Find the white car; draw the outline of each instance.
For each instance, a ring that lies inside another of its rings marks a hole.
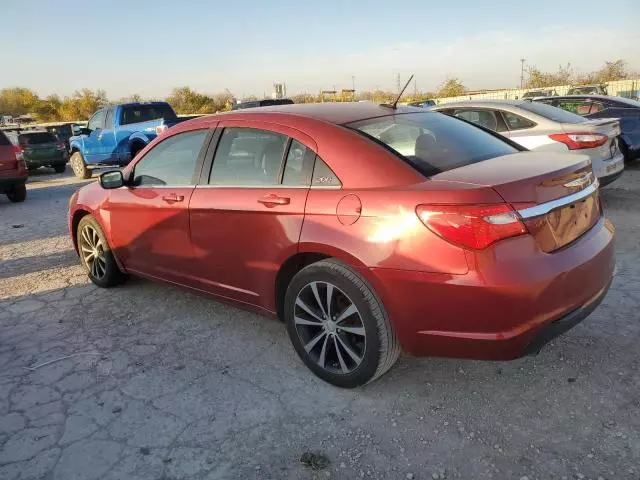
[[[530,150],[541,151],[571,152],[586,155],[591,159],[593,171],[602,186],[610,183],[624,172],[624,157],[618,146],[618,138],[621,134],[619,119],[586,119],[580,116],[546,104],[521,100],[488,100],[486,101],[467,101],[442,104],[432,109],[464,119],[499,133]]]

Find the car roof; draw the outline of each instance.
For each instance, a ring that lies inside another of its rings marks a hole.
[[[168,105],[168,103],[164,101],[150,101],[146,102],[131,102],[118,104],[109,106],[105,106],[104,108],[115,107],[115,106],[128,107],[151,106],[149,105]]]
[[[517,107],[521,105],[526,102],[523,100],[466,100],[464,101],[460,101],[445,103],[439,105],[434,109],[438,110],[446,108],[455,107],[460,107],[464,106],[467,107],[471,106],[476,107],[495,108],[505,107]]]
[[[304,117],[340,125],[367,119],[397,114],[414,113],[427,113],[424,109],[416,107],[399,106],[395,109],[370,102],[329,102],[325,103],[296,104],[267,106],[256,109],[243,109],[220,113],[190,120],[183,123],[192,125],[202,123],[209,123],[225,119],[256,119],[272,117],[289,118]]]
[[[580,95],[569,95],[557,96],[545,97],[543,98],[558,99],[565,99],[572,100],[570,99],[581,100],[587,99],[594,100],[598,100],[627,105],[632,108],[639,108],[640,106],[637,100],[627,98],[618,96],[612,96],[592,94],[584,94]]]

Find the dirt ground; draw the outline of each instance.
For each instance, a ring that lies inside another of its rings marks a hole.
[[[37,173],[30,179],[28,201],[13,205],[0,195],[0,479],[108,480],[373,478],[378,479],[640,479],[640,163],[602,192],[607,214],[617,226],[617,274],[606,300],[588,319],[546,347],[539,355],[505,363],[403,357],[387,375],[367,387],[350,391],[336,389],[315,378],[296,357],[282,324],[173,287],[135,278],[123,286],[109,291],[93,287],[82,271],[66,231],[67,199],[83,183],[66,174]],[[308,451],[329,462],[299,461]]]

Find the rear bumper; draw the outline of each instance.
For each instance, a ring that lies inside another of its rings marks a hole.
[[[25,184],[28,177],[24,176],[22,177],[0,178],[0,193],[5,191],[10,190],[15,186],[20,186]]]
[[[537,334],[529,344],[524,348],[523,355],[530,355],[538,353],[542,347],[555,338],[575,326],[591,314],[600,304],[606,295],[611,284],[611,280],[599,293],[585,304],[560,318],[547,323],[540,328]]]
[[[621,170],[613,174],[598,178],[601,187],[603,187],[610,184],[617,179],[623,175],[624,171],[624,169]]]
[[[66,164],[68,161],[68,155],[66,151],[64,152],[60,152],[59,154],[41,158],[34,158],[27,156],[25,157],[25,161],[28,167],[31,168],[43,166]]]
[[[614,157],[607,160],[592,159],[593,170],[601,185],[609,183],[622,174],[624,170],[624,157],[623,152],[619,151]]]
[[[524,236],[504,241],[479,254],[468,254],[470,270],[466,275],[435,274],[385,269],[370,269],[375,287],[380,295],[405,352],[413,355],[498,360],[507,360],[519,357],[535,349],[582,320],[595,308],[605,295],[614,271],[614,226],[607,220],[601,219],[593,228],[567,247],[550,254],[539,251],[532,237]]]

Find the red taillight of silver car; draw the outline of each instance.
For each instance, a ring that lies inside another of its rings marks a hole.
[[[421,221],[434,233],[446,240],[457,245],[475,250],[481,250],[500,240],[525,234],[527,233],[527,229],[519,216],[509,205],[503,204],[495,205],[418,205],[416,212]]]
[[[548,135],[551,139],[565,144],[571,150],[595,148],[604,145],[609,138],[607,135],[595,133],[583,132],[579,132],[575,133],[561,133]]]

